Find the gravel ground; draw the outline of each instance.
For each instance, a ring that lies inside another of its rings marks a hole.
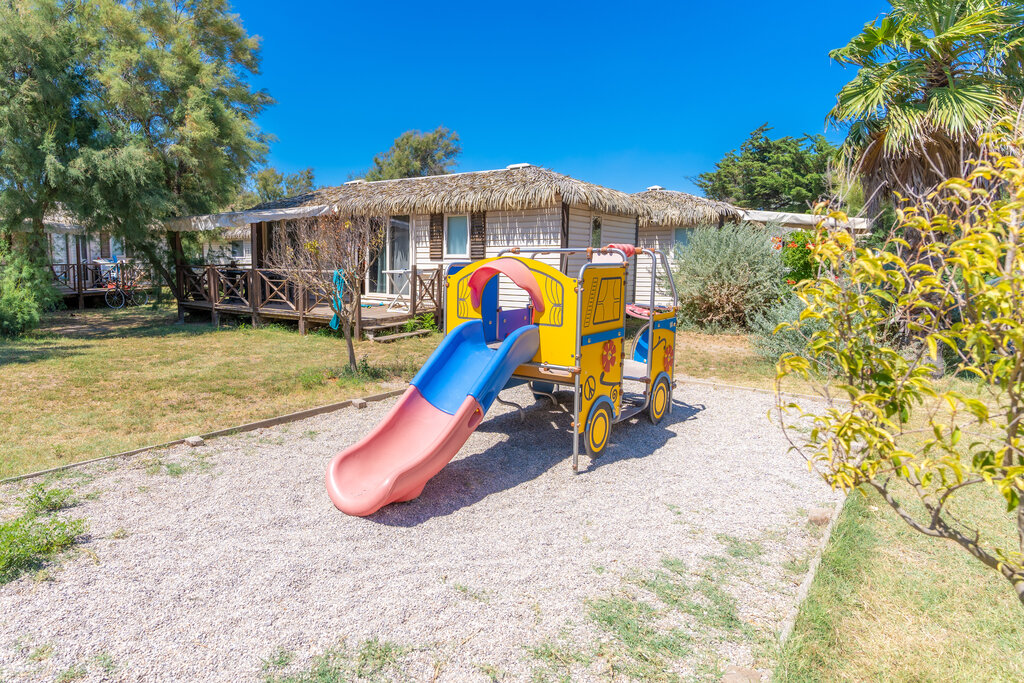
[[[323,473],[329,458],[367,432],[395,402],[391,400],[272,428],[92,466],[52,485],[75,487],[83,502],[62,514],[86,518],[89,532],[82,545],[49,571],[49,578],[25,577],[0,588],[0,680],[52,680],[71,671],[88,680],[255,680],[265,675],[266,661],[283,651],[281,673],[309,671],[313,658],[339,646],[354,654],[371,639],[400,645],[394,667],[378,671],[379,678],[421,680],[520,680],[557,670],[559,663],[529,650],[545,643],[586,654],[569,663],[573,680],[602,679],[610,666],[629,660],[620,643],[589,616],[593,600],[615,596],[645,600],[659,609],[660,626],[686,629],[691,653],[670,663],[670,670],[685,677],[716,678],[727,664],[770,667],[765,647],[791,607],[817,532],[806,520],[807,510],[836,500],[766,420],[772,396],[747,391],[683,384],[676,390],[674,412],[657,428],[644,419],[616,425],[606,454],[578,476],[570,472],[568,416],[541,403],[530,407],[522,424],[515,410],[498,404],[454,460],[410,503],[391,505],[369,518],[349,518],[333,508],[324,490]],[[734,605],[743,627],[724,630],[698,613],[673,612],[638,585],[659,570],[666,557],[680,561],[688,587],[709,576]],[[11,514],[25,483],[0,489],[2,515]],[[522,403],[533,403],[522,387],[502,395]]]

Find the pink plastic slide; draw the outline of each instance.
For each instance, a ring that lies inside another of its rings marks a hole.
[[[455,415],[448,415],[425,399],[415,386],[410,386],[387,417],[360,442],[332,460],[327,472],[328,493],[335,506],[349,515],[364,516],[371,514],[388,503],[412,500],[420,495],[425,484],[451,460],[483,418],[483,409],[474,397],[467,396]]]
[[[500,390],[505,387],[517,367],[533,358],[539,349],[539,328],[534,322],[534,316],[544,309],[544,302],[534,276],[524,264],[514,259],[497,259],[475,272],[470,281],[474,307],[480,308],[481,294],[486,286],[496,287],[495,275],[503,274],[529,293],[533,307],[509,312],[506,324],[485,326],[483,319],[465,321],[450,332],[413,379],[411,385],[385,419],[363,439],[334,458],[328,467],[326,481],[329,496],[337,508],[350,515],[366,516],[393,502],[409,501],[419,496],[428,480],[438,473],[455,455],[479,424]]]

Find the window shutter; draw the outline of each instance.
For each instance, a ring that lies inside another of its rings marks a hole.
[[[444,232],[444,218],[443,214],[430,214],[429,237],[429,258],[433,261],[442,261],[444,252],[443,246]]]
[[[108,259],[111,257],[111,246],[109,233],[100,231],[99,238],[101,258]]]
[[[476,260],[482,259],[486,257],[485,251],[486,241],[486,212],[476,212],[471,214],[470,243],[469,253],[471,259]]]

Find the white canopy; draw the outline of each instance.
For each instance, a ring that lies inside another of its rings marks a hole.
[[[229,228],[240,228],[254,223],[305,218],[320,215],[328,211],[330,207],[322,205],[289,208],[252,210],[206,215],[172,218],[164,221],[164,226],[167,230],[179,232],[194,232],[211,231]]]
[[[812,228],[818,225],[824,217],[818,215],[782,212],[747,210],[741,210],[744,221],[766,224],[778,224],[787,228]],[[829,227],[849,227],[853,233],[864,233],[870,231],[871,221],[865,218],[851,217],[845,225],[840,225],[833,219],[825,218],[825,225]]]

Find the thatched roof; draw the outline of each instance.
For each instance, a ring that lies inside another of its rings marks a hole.
[[[504,169],[368,182],[353,181],[340,186],[321,189],[307,194],[259,205],[251,211],[277,210],[317,205],[326,205],[348,215],[387,215],[445,213],[498,210],[517,210],[553,206],[563,201],[572,206],[589,208],[599,212],[624,215],[637,215],[642,209],[632,195],[583,181],[536,166],[517,164]]]
[[[644,209],[640,216],[640,227],[654,226],[671,227],[693,227],[701,225],[718,225],[724,222],[739,222],[742,217],[741,210],[727,203],[709,199],[677,191],[666,190],[658,186],[654,186],[632,196],[640,201]]]

